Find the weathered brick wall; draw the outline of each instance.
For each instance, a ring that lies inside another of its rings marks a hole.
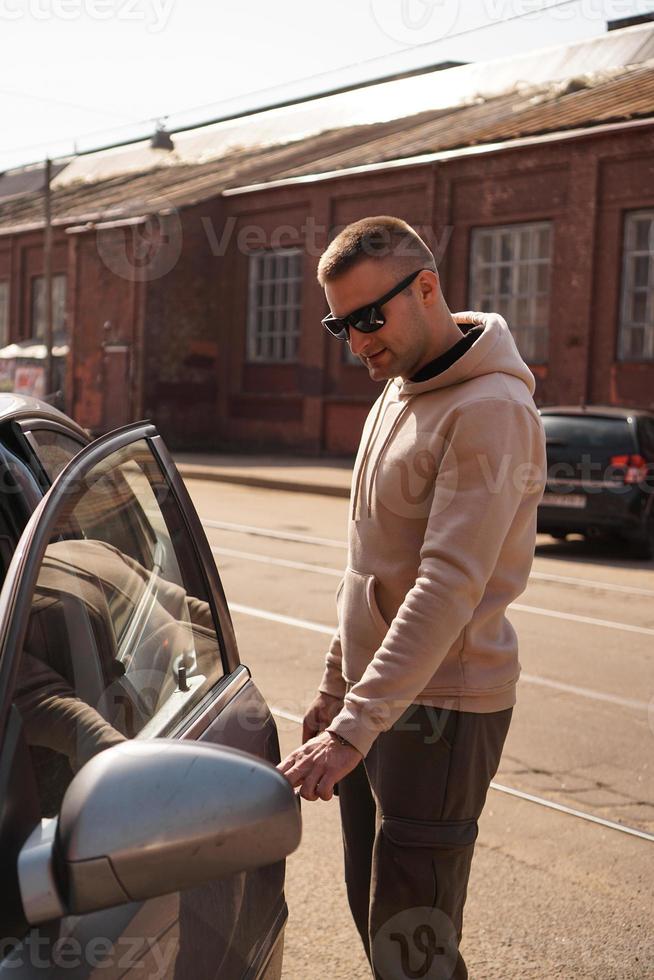
[[[223,272],[223,257],[212,247],[211,228],[219,226],[221,220],[221,203],[219,199],[195,207],[181,210],[164,232],[167,242],[168,256],[160,271],[148,281],[144,315],[144,414],[153,419],[172,448],[209,449],[218,445],[218,386],[222,360],[226,355],[224,339],[221,335],[220,283]]]
[[[625,210],[654,207],[654,126],[547,143],[383,173],[370,173],[230,197],[228,207],[238,222],[257,221],[266,228],[268,245],[276,223],[289,222],[299,228],[310,216],[320,228],[333,228],[367,215],[389,213],[402,217],[431,237],[438,252],[443,291],[452,310],[470,308],[470,254],[472,230],[477,227],[547,220],[554,224],[549,319],[549,354],[547,363],[532,366],[537,382],[537,404],[601,402],[654,408],[654,363],[623,363],[616,360],[622,265],[622,230]],[[307,254],[302,323],[302,364],[295,367],[249,367],[243,364],[246,291],[246,256],[230,256],[236,274],[230,278],[231,302],[242,307],[233,322],[237,337],[232,347],[232,386],[255,389],[262,406],[258,420],[254,409],[232,424],[244,442],[259,442],[264,431],[271,445],[295,443],[296,447],[339,453],[355,451],[366,410],[379,391],[361,367],[345,362],[341,345],[320,336],[319,320],[326,310],[324,298],[315,281],[316,254]],[[303,397],[303,423],[265,414],[265,392],[278,400],[283,388],[286,398]],[[302,376],[309,370],[316,372],[310,392],[303,388]],[[324,245],[328,236],[312,238]]]
[[[0,279],[9,281],[9,341],[13,342],[29,338],[31,334],[30,324],[32,279],[43,274],[43,238],[40,230],[20,234],[0,236]],[[67,273],[67,236],[61,230],[55,230],[53,236],[52,275]]]
[[[327,305],[315,277],[318,258],[334,229],[368,214],[394,213],[417,227],[438,253],[443,290],[452,310],[470,307],[469,267],[472,230],[478,226],[549,220],[554,228],[549,321],[548,363],[534,366],[537,403],[605,403],[654,408],[654,364],[617,361],[624,215],[630,210],[654,207],[654,128],[653,124],[411,167],[230,195],[167,214],[147,224],[67,235],[57,230],[54,271],[69,273],[68,312],[73,339],[68,407],[81,423],[99,431],[117,417],[106,409],[117,393],[106,391],[108,345],[129,347],[130,373],[123,402],[125,421],[144,416],[154,418],[172,447],[274,450],[281,447],[299,452],[354,453],[367,409],[380,390],[363,367],[346,362],[343,345],[331,339],[319,324]],[[297,245],[304,250],[300,353],[298,364],[247,364],[246,351],[249,254],[257,249]],[[41,233],[0,237],[0,275],[11,278],[11,319],[14,339],[26,336],[31,276],[42,272]]]
[[[97,433],[138,419],[141,414],[139,382],[140,353],[139,330],[141,284],[125,274],[123,259],[129,253],[131,234],[129,229],[118,228],[100,232],[94,230],[70,235],[68,270],[69,281],[68,304],[71,341],[70,375],[73,379],[68,392],[68,410],[79,423]],[[112,377],[109,361],[112,354],[104,349],[108,347],[125,347],[125,369],[118,380]]]

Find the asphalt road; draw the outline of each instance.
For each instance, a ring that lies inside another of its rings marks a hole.
[[[611,980],[654,977],[654,941],[652,934],[654,843],[586,818],[594,817],[654,835],[654,564],[635,561],[619,551],[575,540],[559,544],[543,536],[538,543],[532,578],[509,615],[519,635],[523,671],[514,718],[499,771],[482,817],[464,924],[464,951],[472,980]],[[241,656],[276,713],[283,753],[299,744],[298,719],[315,692],[335,615],[334,595],[345,560],[346,500],[187,480],[214,551],[234,618]],[[370,975],[347,909],[342,873],[338,803],[304,803],[304,838],[300,849],[288,862],[287,893],[290,915],[287,931],[284,980],[365,979]],[[549,801],[568,809],[561,811],[545,806]]]

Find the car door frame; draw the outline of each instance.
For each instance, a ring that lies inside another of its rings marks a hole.
[[[16,416],[10,420],[17,430],[24,445],[25,461],[34,472],[35,476],[45,493],[53,483],[40,458],[40,446],[32,433],[40,431],[54,432],[65,437],[71,441],[78,443],[80,452],[93,442],[82,429],[75,426],[68,426],[64,422],[48,417],[41,417],[33,415],[25,416]]]
[[[153,424],[146,421],[122,427],[88,444],[63,469],[37,507],[28,522],[10,564],[0,596],[0,753],[3,747],[30,612],[31,600],[45,554],[67,493],[99,463],[121,449],[142,441],[147,442],[190,538],[212,611],[221,654],[223,672],[202,699],[176,727],[171,737],[199,739],[214,723],[225,707],[239,695],[246,698],[261,697],[251,683],[248,668],[240,664],[230,613],[210,545],[189,494],[161,437]],[[283,903],[271,933],[260,945],[259,956],[267,958],[278,945],[275,937],[281,936],[287,912]]]
[[[146,421],[122,427],[96,440],[85,447],[70,461],[55,480],[30,518],[10,564],[0,598],[0,739],[5,731],[20,654],[24,642],[29,610],[24,608],[31,598],[43,557],[58,515],[58,502],[77,480],[111,454],[139,441],[147,442],[178,507],[204,578],[219,638],[224,677],[234,673],[240,664],[233,626],[222,586],[206,535],[187,490],[162,439],[153,423]]]

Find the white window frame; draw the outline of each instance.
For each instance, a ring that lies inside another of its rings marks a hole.
[[[302,250],[298,248],[284,248],[251,253],[249,257],[249,273],[247,327],[247,361],[251,363],[296,363],[299,359],[299,350],[302,282]]]
[[[497,312],[504,316],[524,360],[531,364],[548,363],[550,281],[553,229],[552,221],[539,221],[480,227],[472,229],[470,273],[470,308],[486,312]],[[502,258],[501,249],[504,241],[510,242],[510,258]],[[539,252],[539,244],[547,231],[547,254]],[[483,255],[484,241],[490,241],[490,259]],[[486,283],[482,282],[485,273]]]
[[[654,360],[654,209],[625,212],[623,231],[623,262],[619,327],[618,332],[618,361],[647,361]],[[636,262],[648,258],[647,285],[635,285],[635,276]],[[639,247],[637,240],[637,224],[648,219],[650,224],[647,247]],[[635,298],[638,294],[645,297],[644,317],[636,319],[633,315]],[[642,352],[638,354],[633,353],[632,341],[635,332],[642,333]]]
[[[0,348],[9,345],[9,313],[10,291],[10,282],[8,278],[0,278]]]

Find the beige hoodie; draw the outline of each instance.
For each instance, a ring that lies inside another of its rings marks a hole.
[[[391,727],[409,704],[416,702],[474,712],[492,712],[513,706],[519,671],[516,634],[505,614],[508,605],[525,589],[534,554],[537,506],[544,490],[546,463],[543,427],[533,399],[535,380],[520,356],[505,321],[496,314],[457,313],[456,322],[483,324],[483,333],[455,363],[432,379],[420,383],[390,380],[366,420],[353,474],[349,527],[348,566],[337,593],[339,627],[328,652],[320,691],[345,698],[343,707],[328,729],[346,738],[365,755],[379,733]]]

